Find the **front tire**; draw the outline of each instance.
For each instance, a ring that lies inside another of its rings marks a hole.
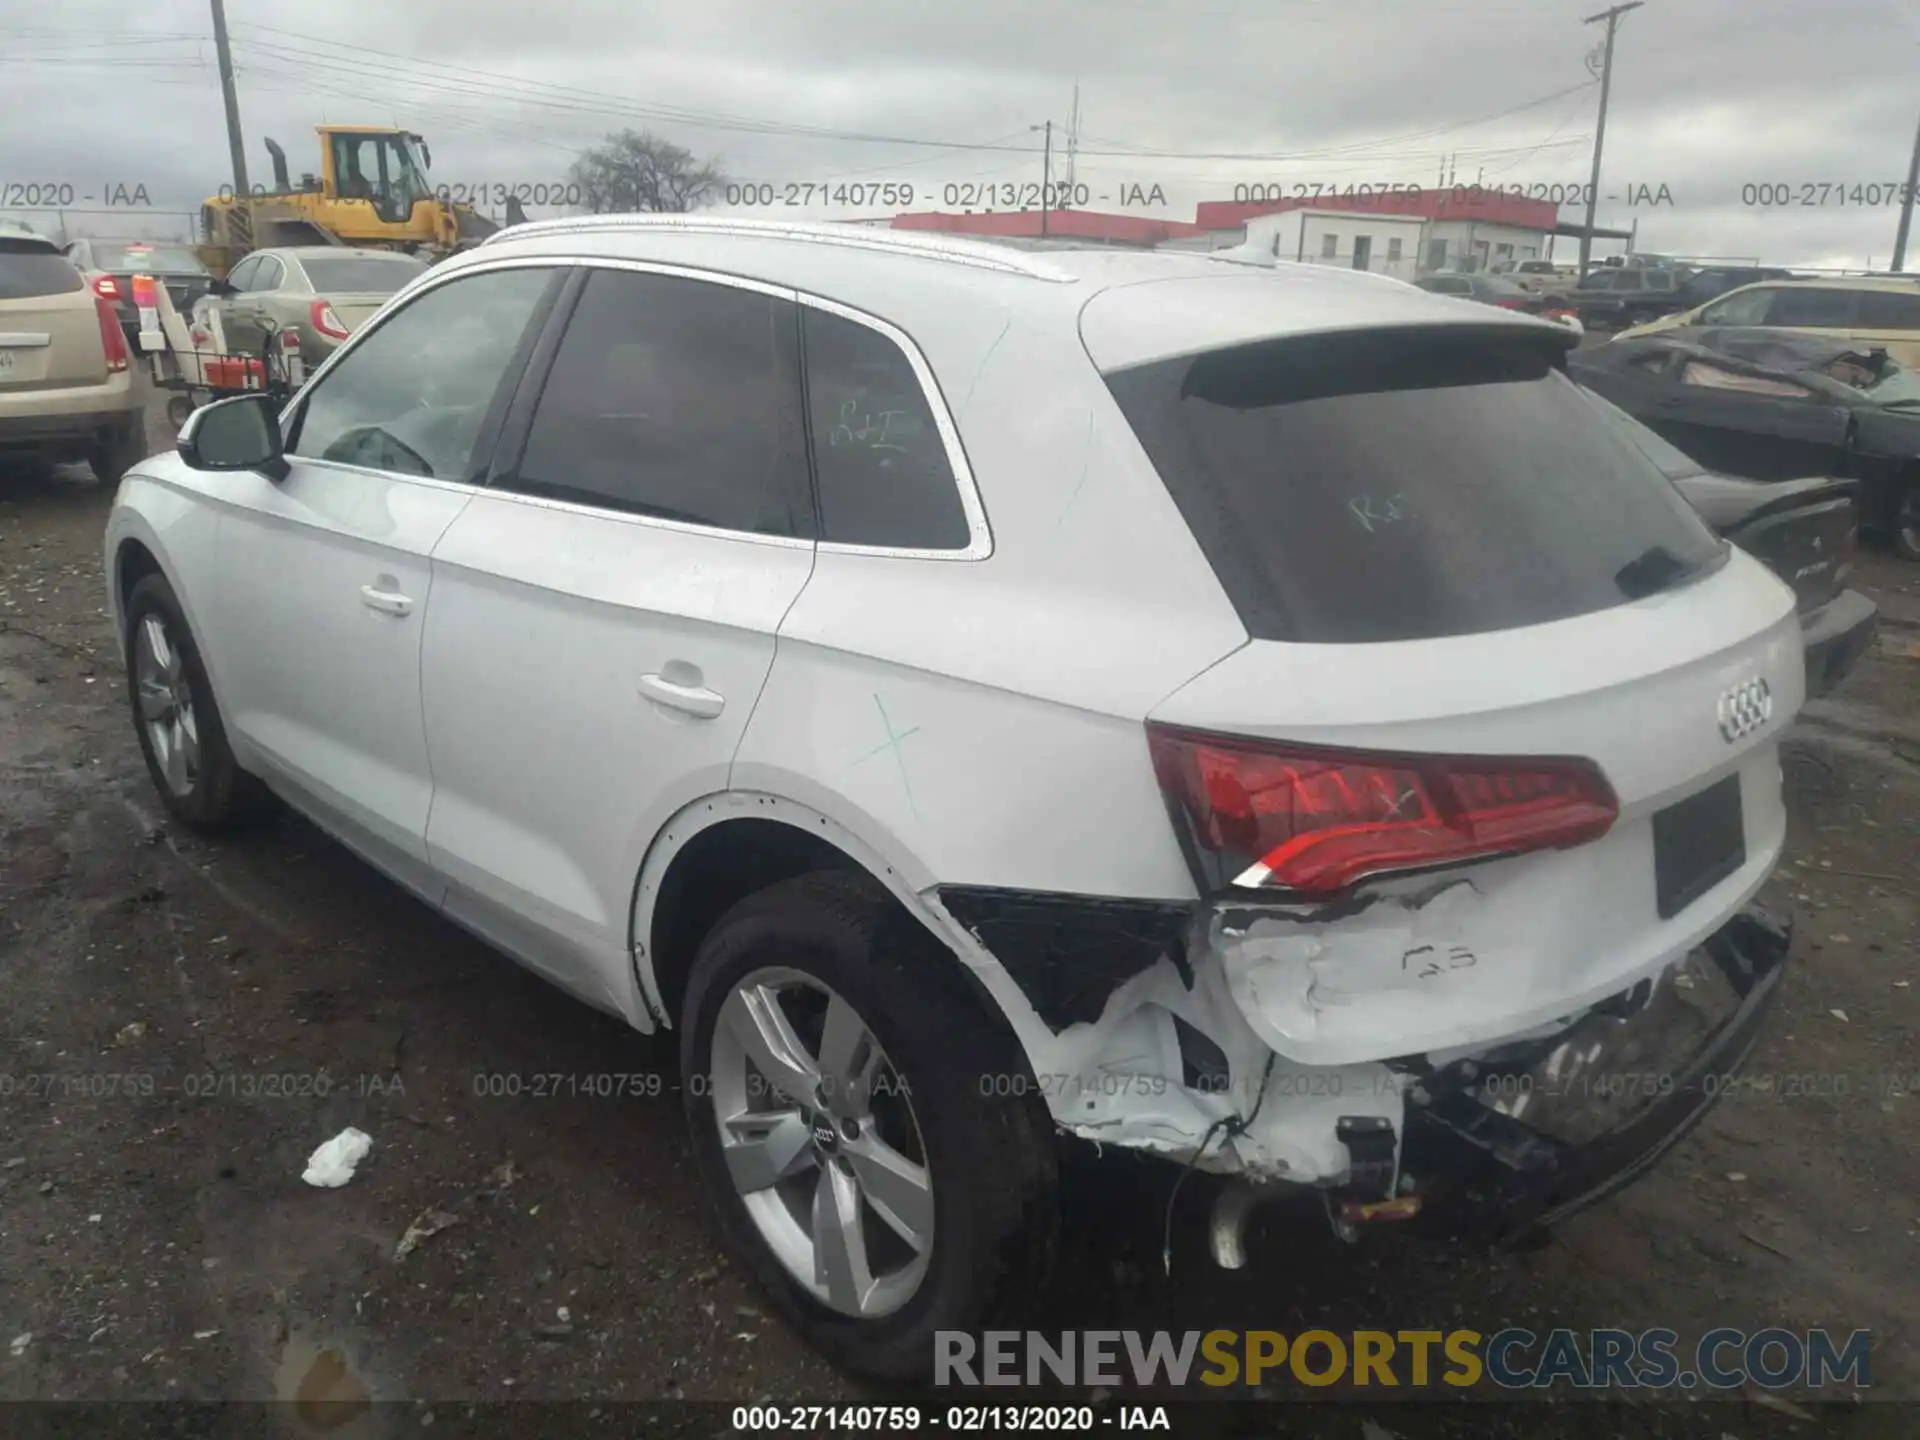
[[[1050,1119],[1013,1035],[964,984],[953,959],[871,879],[842,873],[817,873],[780,883],[739,902],[710,932],[695,959],[681,1016],[684,1092],[695,1158],[728,1238],[789,1322],[839,1367],[884,1380],[923,1379],[932,1371],[936,1331],[976,1331],[995,1316],[1018,1313],[1050,1270],[1057,1227],[1057,1166]]]
[[[269,795],[260,781],[240,768],[234,759],[201,657],[174,592],[162,575],[150,573],[134,585],[127,602],[126,670],[129,701],[138,741],[151,778],[168,812],[192,829],[209,833],[223,831],[263,811]]]

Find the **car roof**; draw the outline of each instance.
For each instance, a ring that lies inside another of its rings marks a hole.
[[[1263,259],[1257,264],[1207,252],[1126,250],[1110,247],[1029,250],[941,234],[836,224],[677,215],[583,217],[509,227],[436,268],[439,275],[502,258],[572,256],[657,263],[704,269],[806,293],[878,315],[915,333],[917,316],[934,326],[956,306],[1030,312],[1053,310],[1069,324],[1079,319],[1088,352],[1103,371],[1279,336],[1372,326],[1485,323],[1490,312],[1383,275],[1337,267]],[[1563,335],[1562,327],[1514,315],[1508,322]]]
[[[61,248],[60,243],[34,230],[22,222],[0,216],[0,236],[12,240],[24,240],[38,242],[57,253]]]
[[[391,250],[375,247],[350,247],[327,245],[305,246],[269,247],[250,252],[255,255],[272,255],[292,258],[303,262],[307,260],[345,257],[362,258],[380,258],[389,257],[402,260],[412,260],[424,266],[426,261]]]
[[[1884,292],[1912,292],[1920,283],[1920,277],[1908,278],[1889,276],[1870,276],[1848,277],[1821,276],[1793,279],[1792,284],[1797,288],[1851,290],[1866,290]],[[1756,282],[1760,284],[1782,284],[1787,277],[1780,276]]]

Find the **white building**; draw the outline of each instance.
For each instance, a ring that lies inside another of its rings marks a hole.
[[[1160,248],[1211,251],[1231,249],[1283,261],[1330,265],[1367,271],[1409,281],[1415,278],[1424,221],[1420,217],[1369,212],[1303,208],[1251,217],[1244,226],[1168,242]]]

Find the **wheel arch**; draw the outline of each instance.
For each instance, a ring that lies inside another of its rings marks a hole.
[[[990,1014],[998,1012],[1032,1060],[1053,1037],[1005,967],[941,905],[926,866],[902,847],[891,858],[839,820],[807,804],[763,791],[730,790],[705,796],[682,807],[662,827],[648,851],[636,882],[630,921],[630,951],[638,1010],[666,1028],[675,1028],[686,981],[701,940],[726,910],[743,897],[780,881],[808,871],[835,870],[865,875],[937,938]]]
[[[194,517],[195,503],[169,485],[130,473],[122,482],[104,542],[109,608],[117,649],[124,665],[127,654],[127,603],[133,589],[146,574],[159,574],[182,610],[217,702],[226,694],[220,670],[220,661],[197,596],[182,574],[169,547],[158,538],[163,531],[188,533],[205,558],[200,565],[210,573],[217,558],[210,516]],[[238,756],[245,743],[233,733],[229,715],[229,738]],[[150,503],[161,511],[157,518],[142,508]]]

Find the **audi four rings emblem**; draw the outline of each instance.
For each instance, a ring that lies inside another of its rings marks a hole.
[[[1770,719],[1773,707],[1770,688],[1766,679],[1757,677],[1729,689],[1721,696],[1718,705],[1719,728],[1724,740],[1731,744],[1760,728]]]

